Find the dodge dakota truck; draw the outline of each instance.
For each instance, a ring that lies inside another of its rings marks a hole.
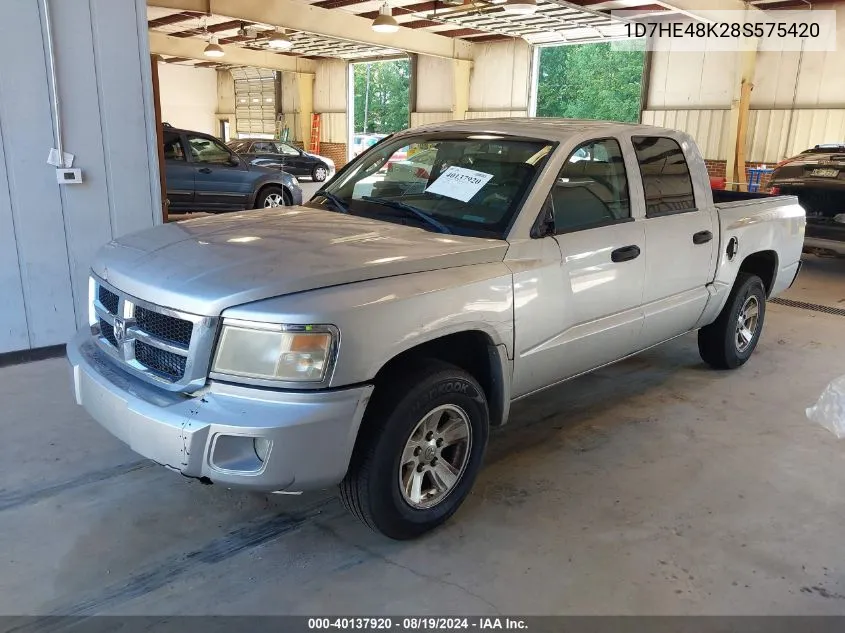
[[[296,492],[339,485],[342,502],[369,527],[395,539],[413,538],[445,522],[465,500],[482,464],[490,428],[506,424],[512,402],[697,329],[701,359],[719,370],[739,367],[749,359],[761,335],[768,299],[790,287],[799,271],[806,215],[794,196],[743,199],[742,193],[712,192],[704,162],[690,135],[669,129],[606,122],[539,119],[488,119],[427,125],[388,137],[345,166],[307,204],[177,222],[123,237],[103,246],[91,269],[89,322],[68,347],[77,400],[101,425],[140,454],[189,477],[226,486],[271,492]],[[409,187],[406,176],[392,186],[387,167],[395,155],[424,155],[427,164],[413,171],[419,186]]]

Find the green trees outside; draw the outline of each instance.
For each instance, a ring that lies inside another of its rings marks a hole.
[[[626,122],[638,122],[639,116],[641,83],[645,52],[641,50],[611,50],[611,43],[598,43],[544,48],[540,48],[537,102],[537,116],[611,120]]]
[[[353,65],[354,81],[354,119],[356,132],[375,133],[391,133],[407,128],[409,124],[410,60],[393,60],[391,61],[363,63]]]

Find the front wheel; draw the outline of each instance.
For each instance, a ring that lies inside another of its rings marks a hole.
[[[329,174],[329,170],[326,166],[322,164],[318,164],[313,168],[312,173],[312,179],[316,182],[322,182],[326,180]]]
[[[445,522],[458,508],[467,496],[480,469],[487,443],[489,420],[487,404],[483,390],[470,374],[454,366],[430,359],[389,392],[391,396],[375,393],[362,426],[349,471],[340,486],[341,498],[345,506],[369,527],[395,539],[415,538]]]
[[[277,186],[269,186],[261,190],[256,199],[255,208],[271,208],[283,206],[289,206],[293,203],[290,194],[284,188]]]
[[[758,276],[740,272],[726,303],[716,321],[700,329],[698,335],[698,345],[701,358],[711,366],[718,369],[732,369],[743,365],[750,357],[757,345],[763,326],[766,304],[766,295],[763,283]]]

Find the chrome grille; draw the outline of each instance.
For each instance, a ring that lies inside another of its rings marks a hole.
[[[203,386],[206,382],[217,323],[217,319],[183,312],[155,305],[124,293],[96,277],[92,277],[92,289],[93,311],[91,329],[97,343],[112,358],[127,371],[171,391],[191,391]]]
[[[193,326],[192,322],[159,313],[136,305],[134,311],[134,316],[137,327],[152,335],[177,345],[181,345],[187,348],[190,343]]]
[[[143,365],[169,379],[178,380],[183,376],[185,371],[187,358],[186,357],[175,353],[162,350],[140,341],[135,341],[135,356],[137,361]]]
[[[101,285],[98,290],[98,298],[100,302],[111,314],[118,314],[119,296]]]

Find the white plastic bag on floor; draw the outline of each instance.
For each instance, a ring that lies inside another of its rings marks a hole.
[[[827,385],[816,404],[806,410],[807,417],[830,431],[839,439],[845,437],[845,376],[841,376]]]

